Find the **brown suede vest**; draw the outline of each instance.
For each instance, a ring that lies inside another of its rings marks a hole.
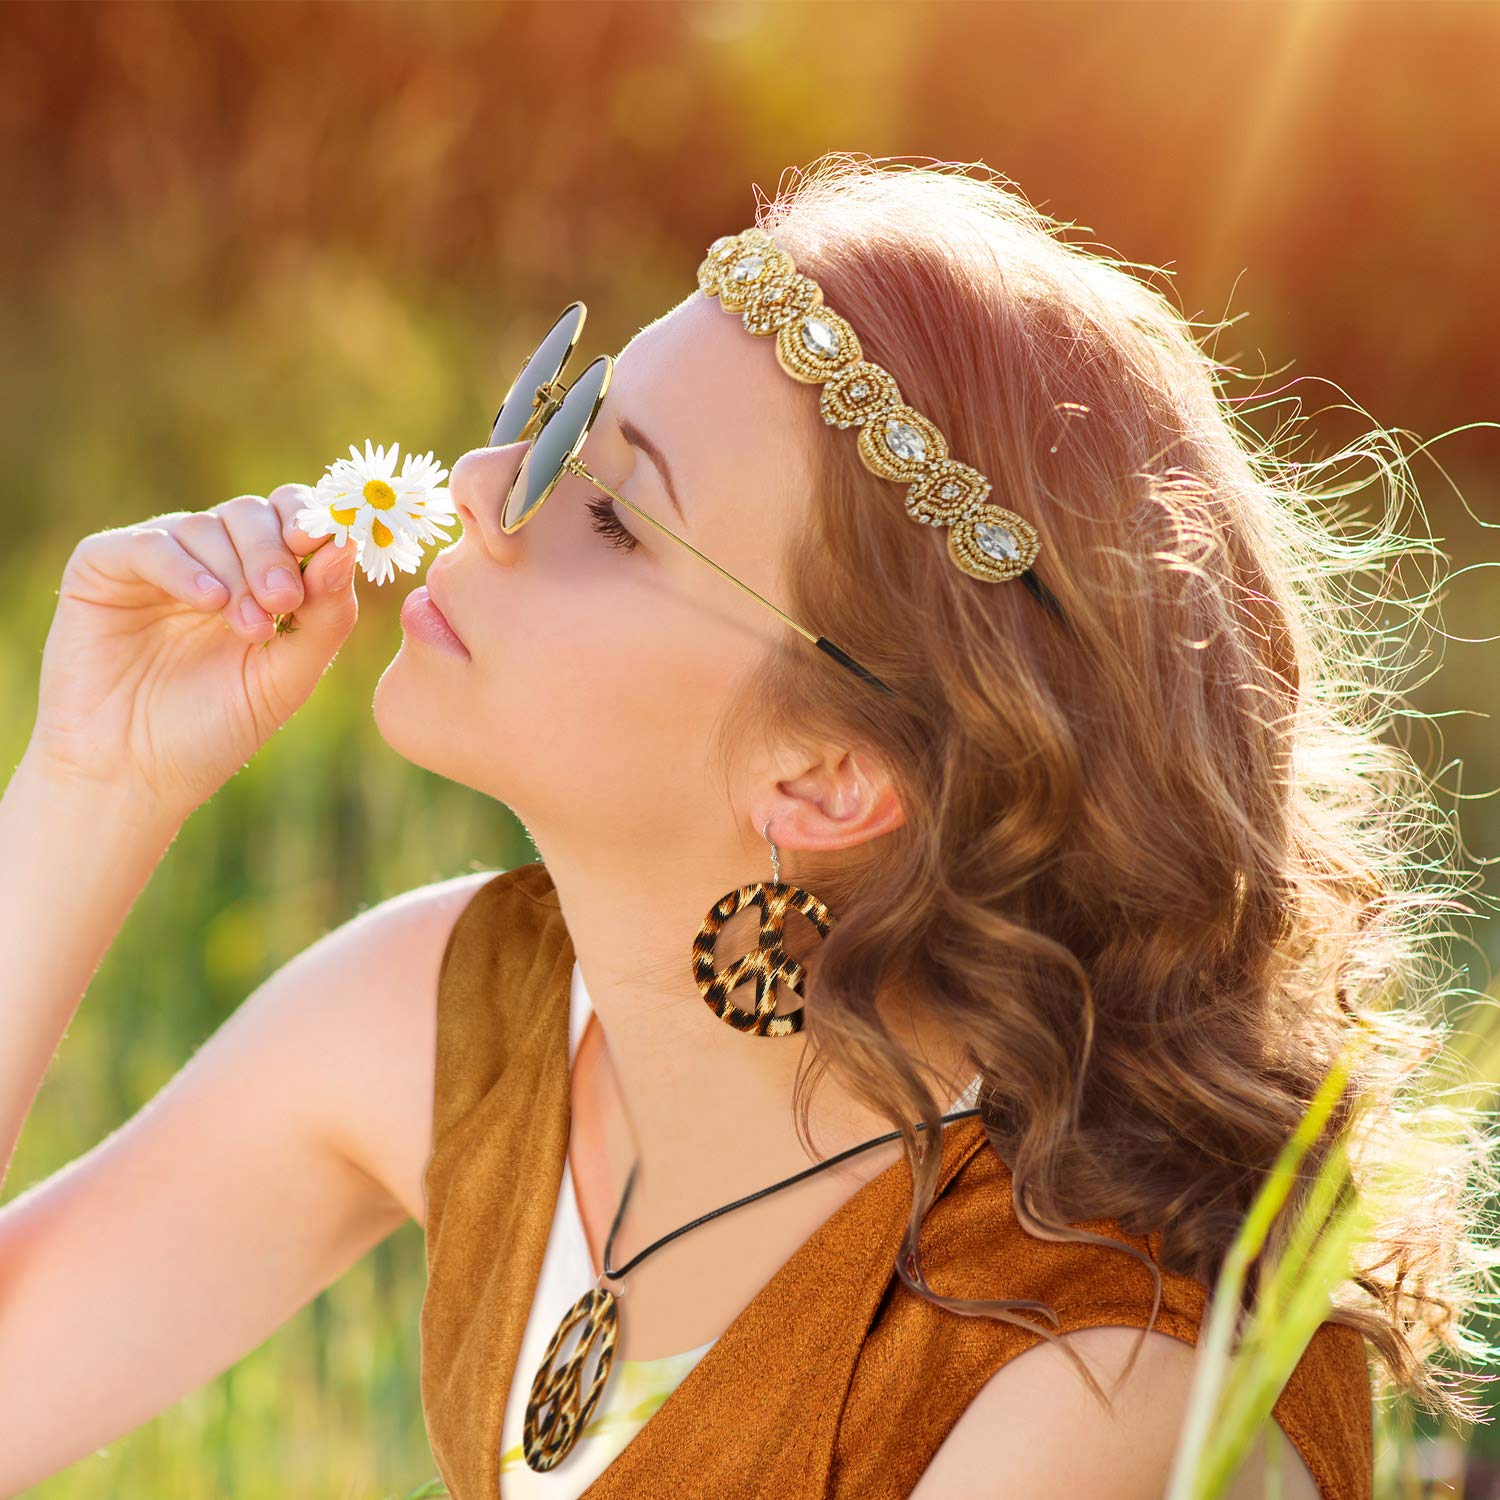
[[[584,1494],[588,1500],[689,1500],[708,1495],[748,1500],[898,1500],[907,1497],[953,1424],[994,1371],[1042,1337],[1013,1325],[936,1308],[901,1284],[893,1266],[910,1205],[911,1173],[904,1157],[862,1186],[826,1220],[754,1297]],[[421,1311],[421,1393],[430,1445],[443,1479],[456,1500],[493,1500],[499,1492],[500,1423],[549,1233],[569,1136],[568,1004],[574,951],[549,874],[539,860],[499,874],[478,889],[451,932],[440,970],[433,1155],[426,1169],[428,1286]],[[1029,1236],[1014,1219],[1009,1171],[989,1146],[977,1115],[944,1126],[939,1195],[923,1220],[922,1268],[933,1289],[950,1296],[1041,1299],[1058,1311],[1061,1333],[1099,1325],[1146,1326],[1153,1302],[1153,1281],[1138,1260],[1097,1245],[1057,1244]],[[1316,1478],[1324,1500],[1368,1500],[1372,1492],[1371,1395],[1364,1340],[1357,1330],[1327,1321],[1318,1329],[1275,1407],[1275,1415]],[[1154,1328],[1196,1344],[1208,1288],[1162,1267],[1163,1295]],[[1159,1235],[1127,1236],[1113,1219],[1078,1224],[1159,1256]]]

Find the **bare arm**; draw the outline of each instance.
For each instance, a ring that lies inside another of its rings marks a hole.
[[[424,1218],[421,1178],[430,1153],[436,978],[447,938],[463,904],[490,872],[479,872],[392,898],[338,927],[272,974],[133,1118],[78,1159],[0,1208],[0,1469],[0,1496],[14,1495],[153,1417],[245,1355],[407,1217]],[[170,838],[128,822],[103,829],[96,820],[74,854],[61,834],[80,835],[85,802],[63,810],[19,773],[7,795],[27,791],[27,805],[0,806],[0,891],[12,976],[27,980],[6,996],[6,1112],[23,1115],[69,1014],[124,913]],[[23,889],[26,853],[36,886]]]
[[[139,893],[180,827],[181,819],[166,814],[143,795],[102,783],[51,777],[29,755],[23,759],[0,800],[0,1004],[0,1182],[10,1167],[23,1123],[77,1004]]]
[[[358,616],[352,587],[354,550],[320,545],[294,522],[307,488],[284,484],[268,498],[240,496],[204,512],[176,512],[82,538],[63,568],[57,607],[43,647],[36,719],[25,754],[0,799],[0,1139],[0,1182],[8,1171],[24,1121],[66,1026],[131,906],[180,827],[308,697]],[[274,643],[271,611],[294,609],[300,627]],[[286,588],[271,586],[277,569],[294,581]],[[245,605],[260,613],[259,625],[245,622]]]

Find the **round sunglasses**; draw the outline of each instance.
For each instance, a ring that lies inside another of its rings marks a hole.
[[[887,696],[897,692],[826,637],[806,628],[656,519],[610,488],[589,470],[578,456],[606,395],[613,374],[614,356],[602,355],[594,359],[570,386],[560,383],[560,374],[576,347],[587,314],[584,302],[571,302],[526,361],[509,388],[493,423],[487,446],[503,446],[526,440],[530,444],[506,494],[500,522],[504,533],[515,532],[539,511],[565,472],[582,478],[651,526],[689,550],[840,665]]]

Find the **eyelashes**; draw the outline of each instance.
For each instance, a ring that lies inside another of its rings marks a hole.
[[[592,518],[593,530],[607,539],[611,544],[627,552],[632,551],[639,545],[638,540],[621,523],[612,501],[604,494],[596,494],[585,502]]]

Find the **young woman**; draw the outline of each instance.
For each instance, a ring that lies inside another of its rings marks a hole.
[[[1427,901],[1412,878],[1421,778],[1381,734],[1377,680],[1350,625],[1360,571],[1398,551],[1392,530],[1346,537],[1306,503],[1309,474],[1252,445],[1185,319],[1124,266],[1066,244],[1052,222],[995,179],[831,156],[794,182],[747,233],[714,242],[694,290],[558,405],[576,322],[515,383],[525,419],[456,462],[449,485],[464,532],[437,560],[373,702],[391,748],[516,810],[542,859],[421,887],[357,915],[270,977],[137,1118],[0,1212],[0,1491],[11,1495],[142,1423],[238,1359],[410,1215],[428,1228],[430,1278],[422,1325],[424,1407],[442,1475],[461,1500],[507,1495],[1161,1496],[1179,1433],[1207,1293],[1252,1196],[1353,1028],[1380,1026],[1335,1123],[1360,1099],[1384,1111],[1354,1160],[1370,1174],[1400,1145],[1412,1069],[1438,1038],[1438,987],[1421,963]],[[9,1002],[0,1012],[0,1142],[8,1155],[71,1014],[134,899],[184,821],[305,702],[357,619],[352,557],[293,525],[303,494],[288,487],[85,537],[65,567],[29,745],[0,805],[0,918]],[[1457,1172],[1404,1222],[1381,1226],[1276,1409],[1285,1496],[1359,1496],[1371,1486],[1369,1370],[1433,1408],[1464,1413],[1433,1360],[1459,1343],[1478,1255]],[[1257,1447],[1235,1493],[1261,1494],[1266,1453]],[[266,614],[292,610],[300,629],[275,639]]]

